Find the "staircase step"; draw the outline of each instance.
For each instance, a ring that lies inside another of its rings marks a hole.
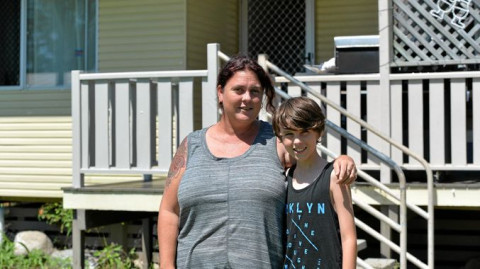
[[[371,266],[376,269],[392,269],[396,268],[397,261],[395,259],[381,258],[368,258],[364,261]]]
[[[357,252],[367,248],[367,243],[365,239],[357,239]]]

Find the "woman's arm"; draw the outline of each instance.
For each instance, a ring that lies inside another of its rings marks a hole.
[[[296,160],[287,152],[284,146],[281,142],[281,140],[277,137],[276,141],[277,147],[277,152],[279,159],[283,166],[285,170],[293,166],[294,165]]]
[[[163,195],[159,210],[157,228],[160,259],[160,268],[164,269],[171,268],[175,268],[177,240],[179,225],[179,209],[177,193],[180,181],[186,168],[187,154],[187,141],[186,137],[178,148],[170,166],[166,181]]]
[[[330,183],[330,196],[338,217],[341,239],[342,243],[343,269],[356,269],[357,245],[357,240],[353,208],[350,189],[348,185],[340,184],[336,184],[337,178],[332,171]]]
[[[339,184],[344,184],[348,185],[353,183],[356,180],[357,176],[357,172],[355,163],[353,159],[347,155],[339,155],[335,160],[333,166],[334,164],[334,169],[336,178],[337,178],[336,182]]]

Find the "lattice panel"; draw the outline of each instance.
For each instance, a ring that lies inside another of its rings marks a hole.
[[[480,64],[480,0],[393,0],[393,61],[392,66],[434,66]]]

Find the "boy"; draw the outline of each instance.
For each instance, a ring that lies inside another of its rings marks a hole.
[[[276,136],[285,147],[291,157],[296,164],[287,171],[288,186],[286,210],[287,216],[286,230],[287,242],[284,268],[356,268],[356,260],[357,250],[353,208],[349,186],[337,184],[333,166],[320,156],[316,146],[325,129],[325,117],[319,105],[311,99],[306,97],[295,97],[287,100],[279,107],[273,119],[273,126]]]

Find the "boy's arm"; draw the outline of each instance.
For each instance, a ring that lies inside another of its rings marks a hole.
[[[357,247],[357,242],[356,229],[354,221],[354,215],[352,202],[350,188],[348,185],[340,184],[336,184],[337,178],[334,171],[332,171],[330,183],[330,196],[338,217],[342,244],[343,261],[342,259],[343,269],[356,269]]]
[[[164,191],[159,210],[157,227],[160,261],[160,268],[164,269],[171,268],[175,268],[177,245],[177,238],[179,230],[179,207],[177,195],[179,184],[186,168],[187,154],[187,140],[186,137],[178,148],[170,166],[165,185]]]

